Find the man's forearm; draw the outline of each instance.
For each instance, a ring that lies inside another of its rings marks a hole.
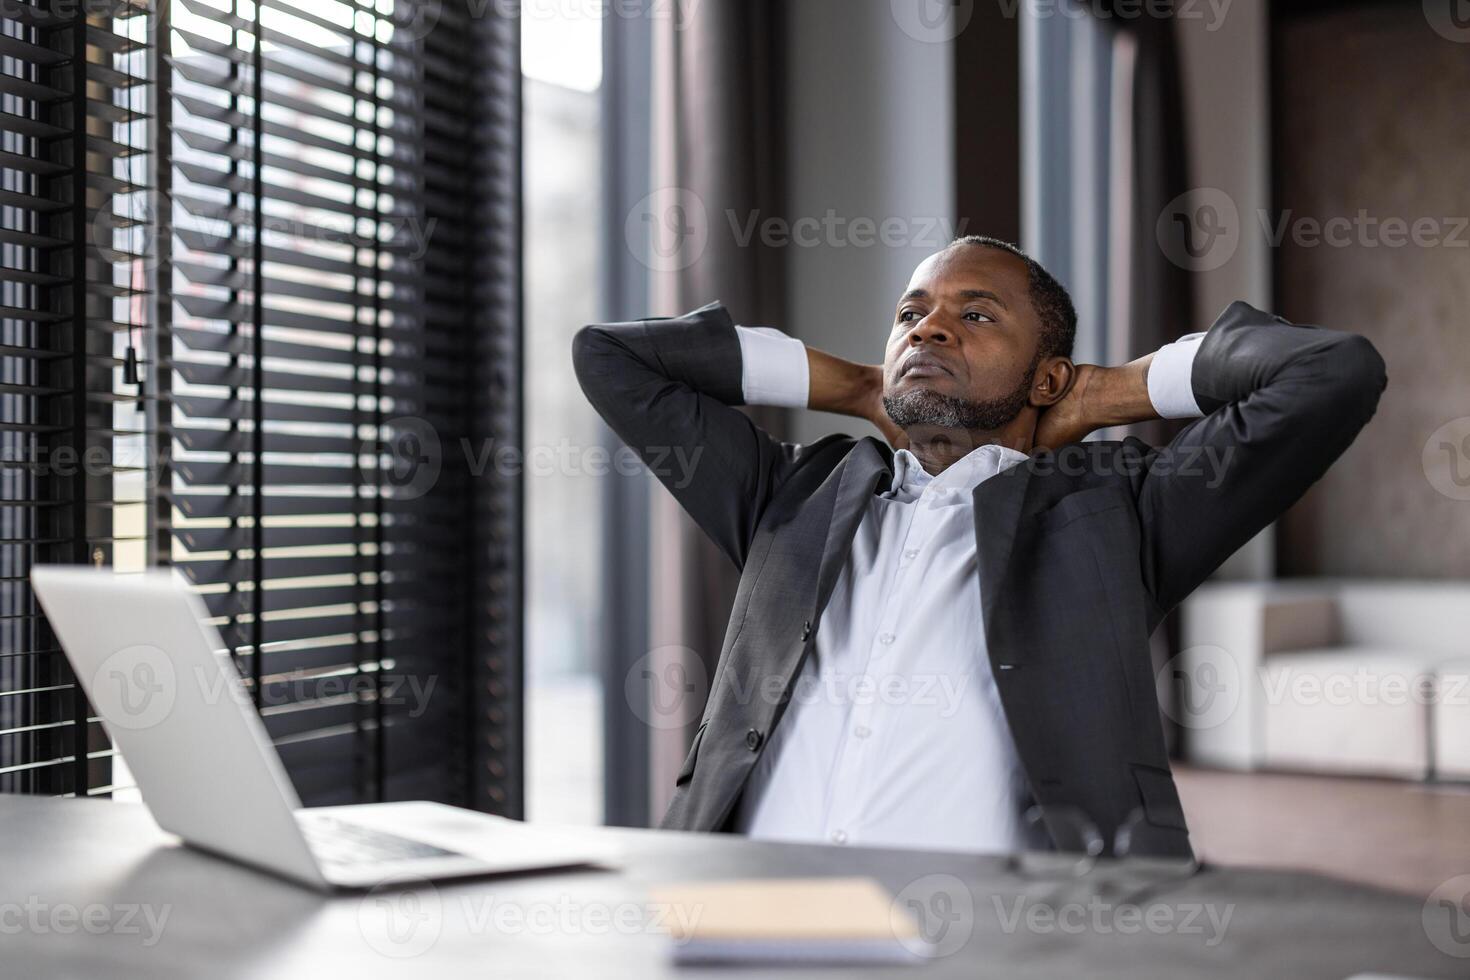
[[[808,408],[815,410],[866,418],[870,417],[873,407],[881,401],[882,385],[882,369],[874,365],[859,364],[808,346],[806,350],[809,373]]]
[[[1053,417],[1048,436],[1061,438],[1055,445],[1082,438],[1089,432],[1102,428],[1156,419],[1161,417],[1151,397],[1148,374],[1154,355],[1150,353],[1127,364],[1114,367],[1082,365],[1076,383],[1078,397],[1067,406],[1069,418]],[[818,349],[806,347],[809,375],[808,408],[867,419],[886,431],[890,428],[882,411],[883,376],[881,366],[859,364]]]
[[[1035,444],[1037,448],[1056,450],[1067,444],[1080,441],[1093,431],[1111,426],[1128,424],[1159,418],[1160,414],[1151,397],[1149,383],[1149,370],[1154,357],[1152,353],[1122,366],[1108,367],[1086,364],[1078,364],[1072,387],[1063,399],[1042,413],[1037,425]]]
[[[1078,364],[1076,379],[1066,397],[1041,414],[1034,445],[1054,449],[1082,438],[1097,429],[1155,419],[1197,417],[1200,413],[1191,389],[1190,369],[1198,335],[1194,335],[1117,368]],[[895,447],[907,444],[906,436],[892,424],[883,408],[883,374],[881,366],[856,363],[808,346],[771,329],[738,327],[744,364],[743,383],[747,402],[807,408],[864,419],[874,424]]]
[[[1097,369],[1087,392],[1084,410],[1096,428],[1128,424],[1156,419],[1161,417],[1151,398],[1148,382],[1148,372],[1154,355],[1151,353],[1124,365]]]
[[[743,366],[742,383],[747,403],[806,408],[869,419],[882,402],[882,371],[879,366],[860,364],[808,346],[774,329],[739,326],[735,329],[740,341]]]

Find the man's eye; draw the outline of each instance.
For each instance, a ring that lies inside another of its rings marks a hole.
[[[899,322],[905,323],[912,322],[913,318],[917,317],[917,312],[912,310],[904,310],[899,315]]]
[[[969,311],[963,316],[967,319],[972,319],[976,322],[995,322],[993,317],[981,311]]]

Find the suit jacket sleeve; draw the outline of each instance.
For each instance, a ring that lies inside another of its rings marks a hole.
[[[586,326],[574,336],[573,361],[578,380],[587,398],[615,433],[638,455],[721,550],[742,569],[756,527],[773,494],[795,467],[797,447],[777,442],[735,407],[743,403],[741,346],[733,322],[724,307],[714,303],[680,317]]]
[[[1207,332],[1194,359],[1191,380],[1196,399],[1205,416],[1187,427],[1166,447],[1148,452],[1138,493],[1145,584],[1160,619],[1242,545],[1294,503],[1349,445],[1372,416],[1386,383],[1385,364],[1371,343],[1359,335],[1295,324],[1236,301]]]

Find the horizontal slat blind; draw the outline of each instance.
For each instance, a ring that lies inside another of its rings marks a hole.
[[[469,158],[434,133],[446,125],[462,130],[471,99],[466,67],[433,56],[466,12],[449,9],[428,40],[404,30],[414,11],[373,0],[265,0],[257,6],[225,0],[175,0],[173,7],[171,221],[173,303],[160,340],[169,351],[170,410],[159,417],[169,439],[170,475],[164,486],[173,562],[203,593],[302,798],[311,804],[409,797],[464,798],[473,618],[469,604],[475,517],[466,467],[442,464],[471,430],[474,398],[471,231]]]
[[[106,793],[113,777],[112,752],[27,584],[32,564],[95,562],[138,568],[144,563],[146,470],[141,387],[122,380],[122,357],[144,313],[149,148],[147,2],[93,4],[38,2],[0,6],[0,792]]]

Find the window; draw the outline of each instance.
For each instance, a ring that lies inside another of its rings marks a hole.
[[[598,418],[581,393],[570,366],[571,337],[580,326],[600,318],[598,234],[602,203],[599,151],[602,20],[593,9],[572,10],[556,4],[532,3],[523,12],[523,49],[526,175],[526,298],[528,322],[536,324],[535,342],[526,348],[527,402],[525,481],[531,489],[526,509],[527,561],[527,634],[528,814],[532,819],[567,824],[602,823],[603,683],[596,637],[603,571],[597,557],[602,543],[603,485],[608,478]]]
[[[148,159],[146,3],[112,2],[105,13],[89,12],[94,5],[6,4],[0,14],[0,402],[0,753],[0,792],[79,794],[107,792],[112,783],[112,752],[29,589],[28,572],[34,562],[112,563],[121,569],[142,567],[145,540],[144,387],[127,381],[122,368],[139,339],[146,289],[144,264]]]
[[[473,736],[495,720],[468,715],[466,701],[484,702],[512,729],[517,681],[514,539],[497,526],[514,506],[513,488],[472,477],[457,453],[471,435],[514,436],[515,415],[482,403],[516,349],[508,336],[500,351],[484,342],[514,332],[519,310],[501,301],[490,324],[474,313],[477,276],[491,285],[516,274],[514,248],[485,237],[514,228],[514,207],[482,214],[475,205],[498,191],[493,179],[477,185],[477,166],[503,163],[514,134],[472,125],[474,109],[495,109],[494,70],[479,78],[473,49],[493,24],[447,6],[435,25],[394,16],[368,0],[268,0],[260,5],[180,0],[174,25],[172,319],[160,332],[173,368],[169,418],[172,560],[204,595],[303,800],[313,804],[402,798],[468,798],[470,782],[483,776],[489,806],[514,808],[512,757],[518,738]],[[477,354],[490,356],[490,372],[477,371]]]
[[[521,444],[520,105],[519,22],[501,3],[406,4],[380,0],[120,0],[118,17],[50,21],[40,6],[7,5],[0,27],[2,282],[0,439],[14,455],[3,471],[5,644],[0,650],[0,789],[56,793],[81,785],[108,792],[115,776],[104,731],[93,721],[25,584],[31,563],[96,561],[129,570],[170,563],[197,587],[305,803],[432,798],[516,816],[521,815],[521,489],[518,475],[476,469],[472,446]],[[65,475],[52,458],[100,446],[108,463]],[[158,180],[151,210],[138,181],[151,171]]]

